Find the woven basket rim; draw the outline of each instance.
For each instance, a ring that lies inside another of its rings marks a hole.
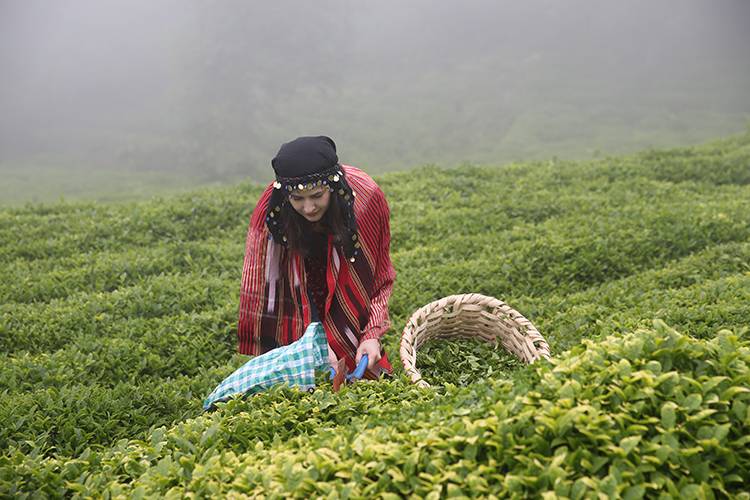
[[[416,367],[417,353],[420,346],[434,338],[475,338],[489,342],[496,342],[525,363],[530,364],[539,359],[550,359],[549,344],[528,319],[500,299],[477,293],[452,294],[436,300],[417,309],[408,320],[402,333],[399,354],[406,373],[414,383],[422,387],[429,387],[429,383],[423,379]]]

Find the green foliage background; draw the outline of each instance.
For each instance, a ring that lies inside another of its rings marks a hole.
[[[452,293],[477,292],[501,298],[528,317],[549,341],[555,359],[525,368],[488,346],[457,342],[429,347],[422,366],[436,389],[417,390],[398,372],[394,380],[377,383],[360,383],[333,394],[325,382],[313,395],[282,388],[202,414],[201,399],[247,358],[236,354],[235,327],[245,230],[261,186],[244,184],[127,204],[65,203],[6,209],[0,213],[0,496],[166,496],[246,494],[307,497],[483,496],[618,497],[668,496],[679,498],[745,497],[750,475],[750,343],[747,336],[750,308],[750,133],[699,146],[581,162],[553,161],[508,164],[502,167],[422,168],[377,176],[392,210],[392,255],[398,276],[391,302],[392,329],[384,342],[396,366],[400,332],[414,309]]]

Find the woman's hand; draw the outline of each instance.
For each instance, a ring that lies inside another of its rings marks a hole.
[[[358,364],[361,358],[364,354],[368,354],[368,370],[371,370],[376,363],[381,359],[381,347],[379,339],[369,339],[360,343],[357,350],[355,360],[355,365]]]

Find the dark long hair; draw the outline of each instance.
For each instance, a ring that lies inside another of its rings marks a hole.
[[[281,207],[282,228],[287,239],[288,248],[298,251],[305,257],[312,251],[309,245],[313,231],[312,224],[295,210],[287,199]],[[334,245],[341,246],[346,236],[345,214],[343,208],[343,203],[337,193],[333,190],[330,194],[330,201],[325,213],[320,222],[327,232],[334,235]]]

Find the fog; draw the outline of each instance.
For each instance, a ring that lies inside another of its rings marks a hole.
[[[682,0],[394,1],[305,1],[89,0],[48,1],[0,0],[0,171],[7,187],[0,196],[38,200],[46,182],[43,199],[66,194],[95,198],[104,178],[145,175],[163,187],[271,179],[270,160],[281,143],[300,135],[330,135],[338,143],[340,160],[376,173],[431,163],[449,167],[464,162],[490,164],[547,158],[589,158],[646,148],[685,145],[745,130],[750,116],[750,1],[741,0]]]

